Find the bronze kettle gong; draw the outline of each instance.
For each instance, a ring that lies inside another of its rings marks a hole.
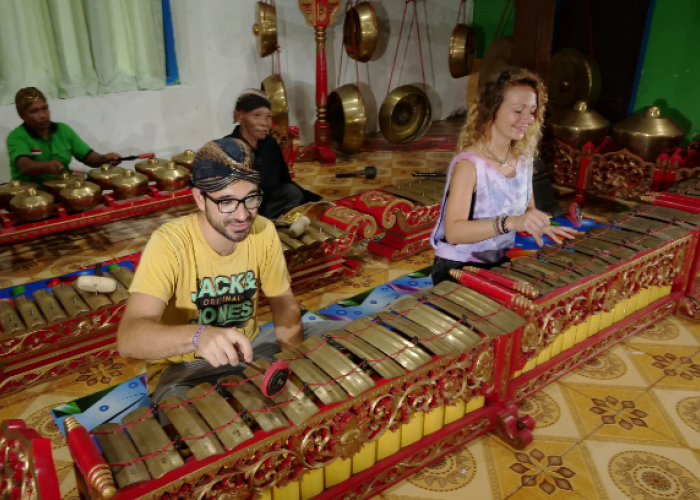
[[[39,187],[36,183],[18,180],[12,180],[4,185],[0,185],[0,208],[3,208],[9,211],[10,206],[10,202],[16,195],[25,191],[28,189],[36,189]]]
[[[614,125],[613,130],[613,137],[616,142],[630,151],[647,161],[655,162],[659,155],[666,151],[672,150],[680,145],[685,135],[685,131],[672,120],[661,115],[660,109],[656,106],[650,106],[642,113],[633,114]]]
[[[91,210],[97,206],[102,200],[101,187],[94,183],[80,179],[69,185],[60,191],[59,195],[68,210],[82,212]]]
[[[53,195],[55,199],[60,199],[60,191],[77,180],[85,180],[85,176],[66,172],[64,172],[56,177],[44,181],[43,189],[47,192]]]
[[[127,169],[123,174],[112,179],[112,187],[118,199],[125,199],[137,197],[147,194],[149,188],[148,181],[148,177],[142,174]]]
[[[185,188],[189,186],[190,172],[189,170],[174,163],[170,163],[165,167],[155,172],[157,186],[160,191],[176,191]]]
[[[285,134],[288,128],[288,102],[286,94],[286,90],[282,78],[276,74],[268,77],[261,83],[261,89],[269,95],[272,106],[272,119],[274,124],[282,134]]]
[[[89,180],[97,184],[103,189],[107,190],[112,189],[111,180],[115,177],[121,175],[125,170],[124,168],[113,166],[109,164],[105,164],[98,168],[95,168],[89,171],[87,175]]]
[[[175,155],[171,158],[173,162],[177,164],[186,168],[191,171],[193,166],[194,159],[196,154],[193,150],[188,149],[183,152]]]
[[[601,115],[588,107],[584,101],[578,101],[573,109],[563,111],[553,116],[546,122],[553,135],[574,149],[581,150],[588,141],[596,144],[602,141],[606,136],[610,127],[610,123]]]
[[[22,222],[38,221],[47,218],[53,214],[54,208],[54,197],[50,194],[33,188],[29,188],[13,197],[10,202],[10,209]]]
[[[255,15],[256,22],[253,26],[253,32],[256,38],[256,45],[259,56],[263,58],[273,54],[277,49],[277,22],[276,9],[274,6],[258,1],[256,3]]]
[[[380,131],[387,141],[398,144],[414,141],[422,136],[427,130],[431,123],[431,105],[427,94],[421,89],[414,85],[403,85],[391,91],[384,100],[380,108],[379,117]]]
[[[360,62],[366,62],[370,61],[374,54],[377,47],[378,38],[378,30],[375,10],[371,3],[367,2],[360,2],[348,11],[344,20],[343,33],[343,43],[348,56]]]
[[[360,91],[355,84],[346,84],[336,90],[329,95],[328,108],[328,120],[331,128],[330,141],[333,148],[345,153],[354,153],[360,151],[364,141],[367,118],[364,101]]]
[[[460,78],[471,73],[476,50],[476,36],[473,28],[464,24],[457,24],[454,29],[450,40],[449,63],[450,74],[454,78]]]
[[[135,164],[135,169],[137,172],[147,176],[149,180],[156,181],[155,173],[158,169],[166,167],[170,162],[162,159],[154,158],[150,158],[146,160]]]

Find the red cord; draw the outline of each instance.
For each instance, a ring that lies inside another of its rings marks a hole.
[[[414,9],[414,18],[416,22],[419,47],[419,51],[423,83],[423,90],[426,91],[426,83],[424,66],[420,34],[419,22],[417,14],[417,9],[415,0],[406,0],[400,29],[397,44],[395,55],[393,61],[387,93],[388,95],[391,91],[391,86],[399,49],[408,6],[409,3],[413,3]]]
[[[510,5],[512,0],[507,0],[498,26],[492,43],[495,42],[498,37],[508,9]]]

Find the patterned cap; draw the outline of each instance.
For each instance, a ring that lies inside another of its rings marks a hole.
[[[19,90],[15,97],[15,103],[18,114],[22,115],[31,105],[34,102],[39,99],[46,101],[44,94],[38,89],[34,87],[27,87]]]
[[[237,98],[235,109],[239,111],[249,112],[262,107],[270,109],[272,108],[271,101],[269,95],[264,91],[252,88],[250,88],[243,91]]]
[[[243,180],[258,184],[261,180],[260,173],[252,168],[254,157],[249,146],[241,140],[229,137],[206,143],[196,154],[193,165],[191,182],[193,186],[205,192],[216,192],[239,180]]]

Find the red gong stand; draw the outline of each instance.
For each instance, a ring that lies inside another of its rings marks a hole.
[[[328,99],[327,69],[326,60],[326,30],[333,22],[339,10],[341,0],[299,0],[299,6],[309,26],[315,27],[316,53],[316,94],[317,116],[315,127],[315,140],[313,146],[314,158],[318,160],[323,164],[335,164],[336,160],[335,152],[330,148],[330,126],[326,118],[326,111]]]

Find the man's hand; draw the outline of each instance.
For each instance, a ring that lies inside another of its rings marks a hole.
[[[54,159],[47,162],[46,163],[46,173],[55,174],[59,174],[63,171],[64,167],[63,163],[56,159]]]
[[[114,166],[120,164],[121,162],[121,155],[112,152],[104,155],[105,159],[105,163],[108,163]]]
[[[202,331],[198,340],[198,353],[214,367],[218,367],[228,364],[235,366],[240,362],[238,352],[239,350],[244,357],[244,362],[250,362],[253,357],[253,353],[250,341],[244,334],[232,328],[224,328],[210,327]]]

